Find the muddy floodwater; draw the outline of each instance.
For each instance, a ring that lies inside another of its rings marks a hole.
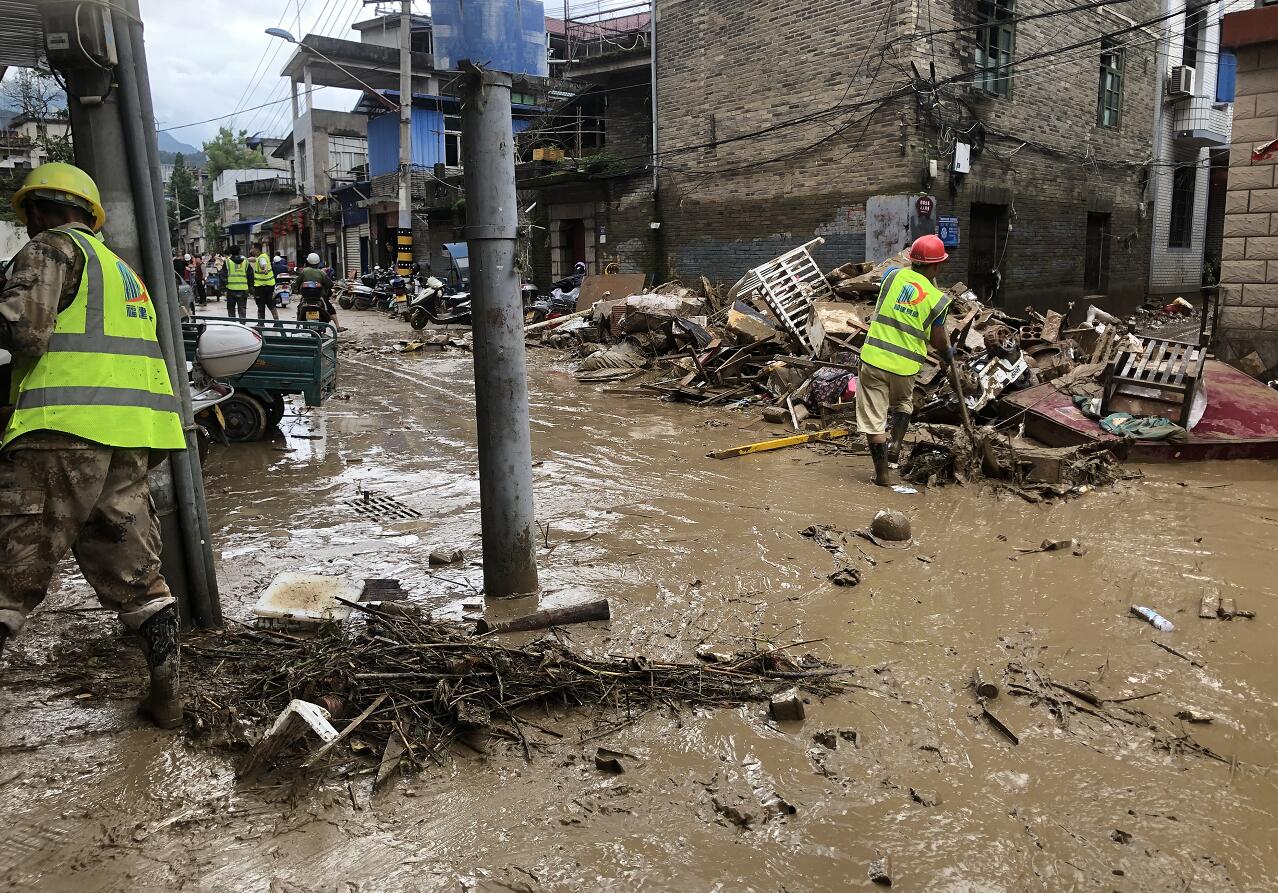
[[[552,710],[538,720],[564,737],[536,734],[530,761],[502,741],[407,778],[369,800],[367,775],[290,792],[288,778],[237,782],[229,755],[140,726],[131,712],[142,660],[72,567],[0,663],[0,889],[51,891],[792,891],[870,890],[869,864],[889,857],[894,888],[910,891],[1273,891],[1278,883],[1278,463],[1245,462],[1142,466],[1144,477],[1051,507],[958,487],[905,496],[868,486],[869,460],[857,450],[800,448],[720,462],[704,454],[772,435],[752,414],[669,405],[577,383],[559,353],[532,351],[529,369],[543,606],[609,597],[614,619],[559,633],[581,651],[691,660],[697,647],[786,646],[856,668],[847,694],[809,703],[803,724],[774,724],[760,704],[735,709],[658,711],[599,739],[614,717]],[[377,317],[352,313],[337,398],[318,411],[292,407],[273,442],[214,449],[205,474],[226,615],[240,621],[273,576],[285,570],[399,579],[419,602],[459,618],[482,585],[471,355],[463,352],[394,354],[380,349],[409,331]],[[800,532],[814,524],[854,532],[882,508],[899,508],[913,519],[915,547],[891,552],[851,536],[837,557]],[[1015,745],[983,716],[969,681],[978,666],[1004,687],[988,708],[1020,741]],[[363,490],[394,498],[421,517],[369,518],[348,505]],[[1213,589],[1257,616],[1230,621],[1199,619],[1199,597]],[[623,775],[603,775],[592,763],[599,743],[636,756]],[[1130,604],[1153,606],[1177,625],[1165,634],[1128,614]],[[426,557],[436,545],[465,549],[465,564],[432,569]],[[826,579],[845,560],[864,571],[859,587],[836,587]],[[1056,702],[1016,692],[1055,683],[1092,695],[1097,704],[1056,687]],[[1047,539],[1079,539],[1080,548],[1040,554],[1020,552]],[[795,808],[793,815],[766,806],[778,796]]]

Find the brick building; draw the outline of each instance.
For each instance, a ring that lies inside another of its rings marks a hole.
[[[1216,345],[1223,358],[1229,362],[1256,351],[1267,370],[1278,368],[1278,5],[1229,14],[1223,20],[1221,44],[1237,52],[1237,83],[1224,229],[1221,326]]]
[[[1164,14],[1159,0],[1132,0],[1120,14],[1106,7],[1060,14],[1060,5],[1033,0],[954,0],[923,7],[884,0],[812,4],[767,0],[746,4],[699,0],[657,0],[660,201],[667,272],[733,280],[749,267],[819,235],[827,240],[815,254],[825,266],[866,257],[867,237],[873,253],[945,221],[959,236],[944,278],[961,279],[1005,307],[1058,306],[1087,294],[1105,294],[1107,308],[1130,307],[1146,294],[1150,253],[1148,169],[1153,132],[1158,32],[1142,24]],[[932,207],[882,198],[933,195]]]

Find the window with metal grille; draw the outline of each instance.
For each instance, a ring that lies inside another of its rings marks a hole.
[[[979,22],[982,26],[977,33],[976,68],[975,85],[980,89],[995,96],[1008,97],[1011,92],[1011,70],[1015,40],[1015,29],[1014,18],[1015,0],[978,0],[977,7]]]
[[[1172,248],[1190,248],[1192,243],[1197,168],[1191,164],[1174,169],[1170,214],[1168,246]]]
[[[1103,39],[1102,44],[1099,84],[1098,126],[1117,129],[1121,123],[1122,90],[1123,84],[1124,51],[1109,39]]]

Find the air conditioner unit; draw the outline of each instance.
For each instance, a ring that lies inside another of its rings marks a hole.
[[[1195,68],[1188,66],[1176,66],[1171,69],[1169,80],[1168,94],[1172,96],[1191,96],[1195,95],[1196,73]]]

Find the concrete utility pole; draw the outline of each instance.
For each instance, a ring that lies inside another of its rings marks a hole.
[[[402,0],[399,24],[400,36],[400,88],[399,183],[397,232],[396,245],[397,249],[396,266],[400,275],[408,275],[413,261],[412,228],[412,158],[411,116],[412,110],[411,16],[411,0]]]
[[[472,296],[474,304],[473,327],[485,595],[494,598],[536,593],[538,586],[534,537],[535,524],[523,316],[516,259],[518,229],[511,107],[511,76],[487,71],[463,64],[467,72],[463,91],[462,144]]]

